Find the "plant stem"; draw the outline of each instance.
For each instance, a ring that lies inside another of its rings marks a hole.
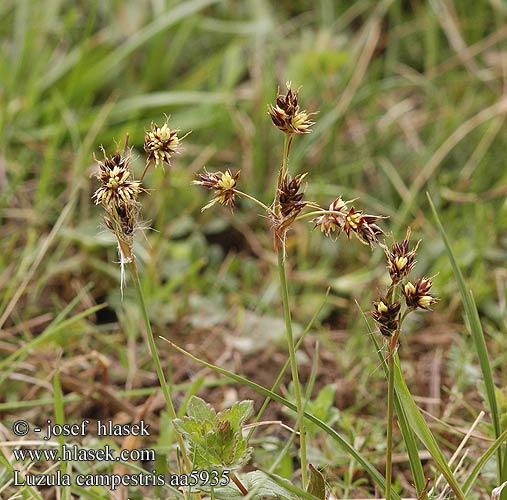
[[[297,417],[300,436],[300,457],[302,472],[302,488],[306,489],[307,479],[306,446],[306,438],[303,415],[304,411],[300,385],[295,351],[289,300],[285,265],[284,250],[282,247],[277,250],[278,256],[278,265],[283,306],[288,347],[289,351],[289,357],[292,375],[297,413]]]
[[[283,151],[282,164],[279,171],[276,188],[274,205],[273,206],[276,214],[279,215],[280,211],[280,205],[279,201],[280,197],[280,189],[282,182],[286,175],[288,170],[288,158],[293,136],[292,134],[284,134],[284,147]]]
[[[285,263],[285,252],[284,235],[280,235],[275,233],[275,246],[277,253],[280,284],[284,313],[285,325],[289,354],[289,360],[290,362],[297,414],[297,419],[296,424],[298,428],[300,436],[300,459],[302,472],[301,481],[303,489],[306,489],[307,481],[306,440],[304,421],[304,409],[295,351],[294,341],[290,308]],[[293,136],[292,134],[284,134],[284,141],[282,161],[278,176],[273,209],[276,216],[280,216],[280,188],[288,172],[288,158]]]
[[[137,266],[134,259],[129,266],[134,283],[146,330],[150,350],[160,384],[164,397],[171,422],[178,417],[177,416],[171,397],[170,388],[165,378],[155,342],[141,285]],[[182,437],[173,426],[174,431],[179,445],[184,466],[188,471],[190,466]]]
[[[243,496],[247,496],[249,492],[240,480],[235,474],[236,473],[232,472],[230,474],[230,478],[238,488]]]
[[[269,213],[270,212],[270,208],[259,200],[248,194],[239,190],[235,189],[235,194],[242,196],[247,199],[255,203],[261,207],[267,212]]]
[[[385,494],[385,500],[391,500],[392,469],[392,451],[393,445],[392,438],[393,434],[394,404],[394,366],[395,356],[399,334],[399,329],[393,336],[390,342],[388,358],[388,388],[387,411],[387,438],[385,480],[386,485]]]

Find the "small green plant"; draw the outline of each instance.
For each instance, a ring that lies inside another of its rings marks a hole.
[[[232,176],[231,171],[210,173],[205,170],[194,183],[215,191],[215,197],[202,209],[205,210],[217,203],[234,208],[236,195],[244,197],[262,207],[271,223],[277,260],[281,298],[285,323],[285,328],[295,402],[297,410],[296,425],[299,432],[300,444],[299,454],[301,465],[301,482],[304,490],[308,485],[306,432],[304,418],[305,407],[296,358],[286,267],[286,235],[291,225],[297,220],[310,219],[328,236],[337,235],[343,232],[349,237],[353,232],[360,241],[372,247],[379,242],[378,237],[384,233],[376,223],[382,216],[369,215],[350,206],[339,197],[331,204],[329,210],[322,209],[316,202],[304,201],[303,181],[307,174],[291,175],[289,171],[289,155],[294,136],[310,133],[313,122],[311,118],[314,114],[300,109],[298,93],[291,88],[291,83],[286,83],[287,90],[285,94],[278,93],[274,105],[269,106],[268,112],[274,125],[283,133],[283,150],[280,168],[278,172],[274,198],[269,206],[238,189],[237,184],[239,172]],[[313,211],[301,214],[306,207],[311,207]]]
[[[134,175],[130,167],[130,154],[127,135],[123,152],[117,151],[109,158],[103,150],[103,160],[96,160],[100,170],[97,175],[100,185],[93,195],[95,203],[102,206],[106,212],[104,222],[107,228],[114,234],[118,247],[119,260],[121,269],[120,285],[122,290],[125,282],[125,268],[128,267],[134,284],[147,335],[148,344],[163,394],[169,415],[172,420],[176,419],[176,412],[172,401],[171,388],[166,379],[157,350],[146,305],[133,250],[134,238],[140,227],[139,220],[141,205],[138,198],[141,193],[146,191],[142,184],[149,167],[153,163],[157,166],[165,164],[170,167],[170,159],[176,152],[180,142],[177,134],[179,130],[171,130],[168,125],[168,118],[161,128],[152,122],[151,130],[146,132],[144,144],[144,148],[147,154],[145,167],[139,180],[134,180]],[[185,450],[181,436],[177,433],[177,439],[181,450],[185,470],[189,465]]]
[[[243,495],[249,493],[234,473],[249,461],[252,451],[242,433],[244,424],[253,412],[253,401],[243,401],[235,403],[231,408],[217,413],[200,398],[193,396],[190,400],[187,407],[187,416],[174,421],[175,427],[187,441],[188,455],[194,470],[204,469],[211,473],[219,475],[222,481],[218,481],[216,485],[224,486],[228,484],[229,477],[238,487]]]

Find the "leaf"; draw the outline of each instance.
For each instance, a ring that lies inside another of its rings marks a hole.
[[[289,481],[278,476],[272,475],[272,477],[261,471],[254,471],[248,473],[241,477],[242,483],[249,492],[249,498],[252,500],[266,500],[270,499],[287,500],[299,500],[298,496],[290,491],[293,487]],[[245,498],[236,486],[231,482],[228,486],[224,487],[213,488],[215,498],[222,500],[241,500]],[[206,492],[210,491],[210,487],[202,487],[201,490]]]
[[[218,417],[221,422],[227,420],[230,424],[232,429],[236,430],[240,430],[245,421],[252,415],[253,411],[253,401],[249,400],[246,400],[234,403],[232,407],[219,413]]]
[[[327,496],[326,493],[326,486],[324,477],[321,472],[317,469],[311,464],[309,464],[309,469],[310,473],[309,477],[309,481],[307,489],[308,493],[322,500],[326,500]]]
[[[189,417],[193,417],[199,421],[205,421],[214,422],[216,418],[216,413],[213,408],[202,399],[194,395],[189,401],[187,409],[187,413]]]
[[[408,422],[417,436],[421,441],[430,453],[437,467],[447,481],[459,500],[465,500],[465,496],[455,476],[449,467],[443,454],[421,413],[414,401],[406,384],[400,367],[398,355],[396,355],[394,364],[395,388],[400,404]]]
[[[409,423],[402,406],[398,395],[395,391],[395,408],[398,419],[398,423],[408,454],[410,467],[413,475],[417,493],[423,499],[427,499],[427,495],[424,493],[426,482],[424,472],[420,458],[416,439],[412,428]],[[378,342],[374,333],[371,329],[364,313],[356,302],[365,322],[369,335],[375,346],[375,351],[377,354],[381,365],[384,371],[386,378],[388,377],[388,368],[387,363],[384,357],[382,349]]]
[[[429,193],[426,194],[439,230],[445,245],[448,256],[461,296],[469,328],[477,354],[482,373],[494,428],[495,438],[499,437],[501,433],[500,418],[496,396],[495,388],[489,356],[479,315],[471,290],[467,286],[452,249],[451,245]],[[502,451],[499,447],[497,454],[498,480],[502,480]],[[507,450],[504,458],[507,462]]]
[[[336,384],[328,384],[321,389],[315,399],[306,403],[306,410],[317,418],[331,425],[337,421],[340,413],[334,405],[336,390]],[[309,423],[307,427],[309,433],[315,433],[319,428],[313,424]]]
[[[230,408],[222,411],[217,414],[213,408],[200,398],[192,396],[189,401],[187,409],[188,416],[174,420],[175,427],[183,436],[187,444],[192,464],[195,469],[202,468],[210,470],[214,469],[218,470],[227,469],[233,470],[243,466],[249,461],[252,451],[247,445],[247,440],[243,437],[242,428],[245,421],[253,412],[253,402],[249,400],[237,402]]]

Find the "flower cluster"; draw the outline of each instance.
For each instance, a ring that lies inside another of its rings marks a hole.
[[[293,177],[286,173],[281,179],[277,188],[277,195],[269,212],[268,216],[271,221],[275,238],[275,248],[282,248],[285,252],[285,246],[286,234],[289,228],[299,214],[306,206],[310,206],[320,208],[315,203],[308,201],[303,201],[304,191],[300,191],[302,183],[307,174],[300,174]]]
[[[391,279],[394,282],[398,282],[407,276],[414,268],[416,263],[415,259],[417,250],[419,243],[411,250],[409,251],[410,228],[408,228],[405,237],[401,243],[395,241],[390,250],[387,246],[383,246],[385,251],[388,263],[388,268]]]
[[[403,285],[402,290],[406,303],[407,307],[414,308],[429,309],[430,306],[438,301],[437,297],[432,296],[429,292],[432,286],[432,281],[428,278],[418,278],[413,282],[409,281]]]
[[[170,160],[173,154],[175,154],[181,139],[178,138],[178,130],[171,130],[168,126],[168,121],[167,119],[163,126],[159,127],[156,123],[151,123],[151,131],[145,131],[144,149],[147,154],[146,160],[147,164],[154,160],[156,166],[165,164],[170,167]]]
[[[298,175],[293,178],[288,175],[283,179],[279,188],[278,187],[280,209],[282,217],[296,217],[309,202],[303,201],[304,191],[299,192],[303,180],[307,174],[307,173]]]
[[[309,118],[315,114],[300,110],[297,91],[292,90],[290,83],[286,83],[287,91],[285,95],[277,94],[274,105],[269,106],[269,113],[274,125],[288,135],[285,139],[284,158],[280,167],[274,200],[269,206],[236,189],[238,174],[233,176],[230,171],[210,173],[206,171],[198,174],[198,180],[193,181],[194,184],[203,186],[215,192],[215,196],[202,210],[206,209],[217,203],[234,208],[236,195],[246,197],[264,208],[273,228],[275,248],[284,252],[287,231],[295,220],[314,216],[313,221],[327,236],[338,237],[343,231],[349,239],[352,233],[363,243],[372,247],[379,244],[379,236],[385,234],[376,222],[386,217],[367,214],[344,201],[339,197],[332,202],[327,211],[314,202],[303,200],[304,195],[303,182],[307,174],[291,176],[288,171],[288,157],[293,135],[311,133],[310,127],[314,124]],[[300,214],[307,206],[316,210],[312,213]]]
[[[197,174],[200,180],[194,180],[192,184],[201,185],[215,192],[215,197],[207,205],[202,208],[203,211],[212,206],[217,202],[232,209],[234,208],[235,204],[236,184],[240,173],[239,171],[233,176],[229,169],[225,172],[220,171],[212,173],[208,172],[204,168],[204,173]]]
[[[349,239],[352,231],[358,239],[363,243],[372,246],[379,243],[378,236],[385,234],[380,227],[374,222],[387,217],[365,214],[360,210],[356,210],[354,206],[348,208],[347,203],[343,201],[341,197],[337,197],[331,204],[328,211],[314,219],[315,227],[320,227],[321,231],[330,236],[336,232],[336,238],[344,231]]]
[[[94,159],[98,163],[99,170],[96,176],[100,184],[92,197],[96,204],[102,206],[106,213],[104,220],[105,225],[115,236],[117,241],[122,274],[122,287],[124,276],[124,265],[133,261],[133,242],[135,233],[139,226],[138,218],[140,210],[139,194],[146,191],[141,182],[151,161],[155,161],[155,166],[163,163],[170,164],[169,160],[176,151],[180,141],[177,135],[177,131],[169,129],[167,120],[161,128],[152,123],[151,130],[145,134],[144,145],[147,157],[145,170],[139,180],[135,180],[130,167],[130,153],[126,143],[124,153],[116,151],[110,158],[102,147],[103,160]]]
[[[132,179],[132,173],[129,166],[130,156],[116,152],[109,158],[103,148],[103,160],[96,160],[100,170],[97,175],[100,185],[92,197],[96,204],[102,205],[106,212],[104,219],[105,226],[114,233],[117,239],[121,264],[131,262],[133,258],[132,248],[134,231],[136,226],[137,215],[139,208],[137,200],[139,193],[144,191],[141,182]]]
[[[268,112],[274,125],[283,132],[287,134],[305,134],[311,132],[310,128],[314,123],[309,119],[314,113],[309,113],[300,110],[298,102],[298,92],[292,90],[290,82],[286,82],[287,91],[285,95],[277,95],[275,105],[269,105]]]
[[[399,314],[401,306],[401,302],[390,303],[385,297],[381,297],[378,302],[373,302],[374,310],[371,312],[372,316],[377,323],[381,334],[386,337],[391,337],[398,327],[399,318]]]
[[[414,269],[416,262],[416,255],[419,243],[409,251],[410,228],[401,242],[394,242],[391,247],[383,246],[387,259],[387,266],[391,279],[391,283],[386,294],[373,303],[371,314],[378,326],[381,334],[387,337],[398,337],[402,323],[407,314],[418,309],[428,310],[430,306],[438,302],[437,298],[430,294],[433,282],[428,278],[418,278],[413,281],[409,280],[409,274]],[[403,311],[401,297],[405,298],[405,307]]]
[[[129,156],[123,156],[118,152],[114,153],[111,158],[108,157],[103,149],[104,161],[97,160],[100,171],[97,177],[100,183],[100,187],[96,191],[93,196],[96,204],[101,204],[105,207],[120,207],[126,205],[135,203],[139,192],[143,190],[141,182],[132,179],[132,174],[129,167]]]

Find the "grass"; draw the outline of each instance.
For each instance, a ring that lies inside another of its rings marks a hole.
[[[99,228],[100,212],[91,205],[93,152],[102,144],[111,152],[129,131],[137,176],[143,169],[142,142],[145,128],[166,114],[183,133],[191,129],[171,170],[151,172],[142,215],[149,227],[135,244],[140,283],[160,360],[173,391],[176,411],[181,416],[193,390],[218,409],[240,399],[254,399],[256,412],[267,395],[273,398],[262,419],[294,424],[289,376],[282,377],[279,391],[269,391],[286,359],[275,256],[266,223],[247,200],[239,200],[234,216],[219,208],[201,213],[207,194],[189,186],[200,168],[241,170],[241,188],[269,205],[280,162],[280,138],[266,114],[278,86],[289,80],[299,87],[306,110],[319,110],[313,132],[293,144],[289,164],[292,173],[310,172],[306,197],[328,204],[338,196],[357,198],[366,211],[391,216],[385,226],[398,240],[410,224],[414,241],[423,240],[418,253],[418,273],[434,277],[434,290],[441,299],[432,312],[405,322],[394,406],[399,419],[393,434],[393,495],[413,497],[440,474],[481,411],[487,412],[462,450],[463,463],[452,474],[467,499],[486,498],[506,473],[504,437],[507,387],[505,233],[507,222],[505,152],[505,12],[499,3],[473,2],[346,2],[256,1],[88,2],[86,8],[68,2],[3,1],[0,8],[0,197],[2,220],[0,244],[0,419],[0,497],[42,498],[53,493],[11,486],[12,470],[27,465],[9,462],[13,421],[24,418],[34,425],[52,417],[72,424],[88,417],[131,421],[153,396],[148,415],[155,431],[142,447],[156,447],[160,463],[177,470],[174,435],[163,430],[167,417],[157,397],[158,379],[140,329],[144,317],[130,280],[121,299],[115,243]],[[301,331],[321,309],[297,352],[301,383],[308,383],[318,340],[319,360],[309,406],[326,385],[334,388],[333,405],[340,419],[329,426],[333,411],[324,408],[306,415],[319,429],[309,434],[308,462],[321,468],[336,498],[370,498],[383,493],[387,383],[370,334],[354,301],[366,312],[385,284],[382,251],[370,252],[355,241],[323,239],[308,221],[300,221],[289,231],[287,272],[294,332]],[[264,457],[282,452],[288,437],[285,430],[262,425],[252,436],[254,466],[267,471],[271,463]],[[300,485],[296,444],[281,455],[277,473]],[[76,489],[62,497],[108,498],[108,488]],[[190,352],[207,370],[160,341],[159,335]],[[234,380],[218,378],[210,364],[237,376]],[[176,491],[159,487],[155,496],[172,499]],[[96,464],[70,464],[86,473]],[[87,446],[102,446],[86,435]],[[50,465],[38,463],[33,469],[42,471]],[[440,488],[428,495],[438,499]]]

